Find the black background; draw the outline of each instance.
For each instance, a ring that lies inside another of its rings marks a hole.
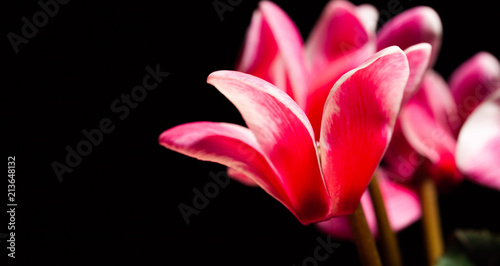
[[[193,188],[201,189],[211,181],[209,173],[223,171],[224,166],[200,161],[172,152],[158,145],[157,138],[162,131],[178,124],[195,121],[222,121],[244,124],[238,112],[216,89],[206,83],[206,77],[213,71],[233,68],[246,30],[258,1],[244,0],[220,19],[211,1],[121,1],[113,4],[96,1],[72,0],[65,5],[60,5],[58,13],[26,44],[21,44],[16,55],[6,36],[10,32],[21,34],[23,15],[30,20],[34,13],[41,10],[36,1],[6,1],[1,9],[3,39],[1,48],[3,65],[1,82],[3,109],[3,157],[16,156],[16,262],[25,265],[121,265],[138,261],[142,265],[300,265],[305,258],[313,255],[317,237],[327,239],[312,226],[302,226],[289,211],[260,189],[249,188],[232,181],[187,225],[177,208],[181,202],[192,206]],[[419,5],[429,5],[438,11],[443,22],[444,34],[443,45],[435,69],[447,78],[454,68],[478,51],[487,50],[500,59],[500,43],[498,39],[498,8],[480,1],[463,4],[438,4],[427,1],[399,0],[404,9]],[[448,237],[454,228],[485,228],[499,234],[500,219],[494,213],[500,201],[500,193],[465,181],[456,191],[440,197],[444,235]],[[51,166],[54,161],[64,163],[67,145],[74,147],[85,138],[80,132],[97,128],[102,118],[111,118],[115,127],[72,172],[63,174],[63,182],[59,182]],[[148,66],[157,66],[170,75],[121,121],[109,105],[141,83]],[[327,1],[276,1],[296,23],[305,40]],[[399,234],[406,265],[422,265],[424,261],[419,221]],[[341,245],[322,265],[357,265],[356,251],[352,243],[338,241]],[[5,239],[1,239],[1,261],[13,261],[6,256]],[[372,3],[380,10],[387,9],[388,0]],[[7,232],[8,216],[3,216],[0,233]],[[2,206],[6,206],[7,198],[3,197]],[[6,181],[3,193],[8,194]]]

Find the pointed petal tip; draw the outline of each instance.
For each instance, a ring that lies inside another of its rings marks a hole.
[[[371,34],[375,34],[378,21],[379,17],[379,13],[375,6],[374,6],[370,4],[362,4],[358,6],[357,5],[356,10],[357,14],[359,18],[363,23],[367,31]]]
[[[406,56],[398,46],[392,46],[378,52],[359,67],[350,71],[340,78],[331,90],[324,108],[320,137],[320,149],[322,166],[325,179],[331,198],[333,215],[343,215],[351,213],[358,206],[360,197],[367,186],[388,145],[400,106],[403,93],[409,74],[408,62]],[[356,176],[356,181],[346,178],[351,176]],[[370,146],[369,153],[365,148]]]
[[[390,45],[397,45],[405,49],[417,43],[426,42],[432,44],[431,66],[435,61],[441,46],[442,36],[442,22],[437,12],[433,9],[427,6],[417,6],[406,11],[398,15],[383,25],[377,34],[377,46],[379,50]]]
[[[483,51],[477,53],[459,66],[452,74],[449,80],[450,88],[459,111],[459,116],[460,120],[455,129],[457,132],[463,122],[477,106],[493,92],[498,89],[500,89],[500,63],[497,58],[488,52]]]
[[[426,72],[429,68],[430,58],[431,60],[432,46],[428,43],[421,43],[411,46],[404,50],[407,57],[410,69],[410,73],[408,81],[405,88],[405,92],[403,97],[402,104],[403,105],[417,92],[424,76]]]

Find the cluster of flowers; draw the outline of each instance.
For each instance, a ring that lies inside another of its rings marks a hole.
[[[328,3],[305,43],[293,22],[281,8],[271,2],[263,1],[253,15],[235,71],[218,71],[209,75],[208,81],[236,106],[248,127],[227,123],[197,122],[180,125],[163,132],[159,138],[160,144],[170,149],[195,158],[227,165],[230,177],[250,186],[259,186],[289,209],[303,225],[314,223],[323,231],[339,238],[353,238],[346,217],[354,211],[361,201],[370,228],[376,236],[377,226],[372,204],[366,188],[375,172],[378,177],[390,224],[394,231],[399,231],[421,217],[420,201],[413,187],[420,174],[430,175],[440,190],[450,190],[465,178],[500,191],[500,62],[488,52],[480,52],[458,67],[447,82],[432,68],[439,52],[442,36],[441,20],[436,12],[428,7],[416,7],[399,14],[376,31],[378,12],[371,4],[356,6],[346,1],[332,1]]]

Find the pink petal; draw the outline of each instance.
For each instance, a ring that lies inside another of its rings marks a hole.
[[[362,48],[369,40],[370,36],[363,23],[357,16],[357,11],[354,5],[347,1],[330,1],[324,9],[322,14],[312,31],[307,41],[306,50],[307,59],[313,73],[317,73],[317,71],[322,70],[333,61],[338,58]]]
[[[367,186],[388,145],[400,106],[403,93],[409,74],[409,69],[406,55],[396,46],[384,49],[376,54],[359,67],[350,71],[340,78],[331,90],[325,106],[321,129],[320,148],[322,166],[326,184],[331,198],[333,215],[344,215],[352,213],[359,203],[360,198]]]
[[[419,219],[421,215],[421,209],[419,199],[417,193],[409,188],[402,186],[390,181],[382,170],[378,171],[379,184],[390,224],[393,231],[398,232],[410,225]],[[343,239],[354,240],[347,216],[331,218],[330,220],[318,223],[317,226],[320,230],[335,237]],[[370,196],[367,190],[361,198],[362,205],[368,225],[374,236],[378,238],[378,232],[376,216]]]
[[[304,113],[301,109],[288,95],[271,84],[254,76],[234,71],[218,71],[209,75],[208,82],[213,85],[237,107],[250,130],[253,132],[262,151],[282,177],[282,181],[292,203],[296,214],[301,222],[305,224],[324,219],[329,215],[330,205],[320,169],[318,156],[311,126]]]
[[[394,129],[394,133],[384,157],[384,160],[387,165],[387,169],[398,177],[399,181],[404,182],[409,182],[413,179],[415,171],[423,162],[423,157],[413,149],[406,139],[403,133],[398,119]],[[402,106],[418,91],[426,71],[428,70],[431,50],[431,46],[425,42],[408,47],[405,51],[408,59],[410,69],[410,73],[403,97]]]
[[[458,108],[459,118],[454,126],[454,129],[457,135],[461,126],[470,113],[489,95],[494,91],[500,87],[500,64],[494,56],[486,52],[480,52],[465,62],[452,73],[450,80],[450,87]]]
[[[332,87],[342,75],[356,67],[357,67],[375,52],[375,44],[371,39],[371,34],[368,30],[366,25],[367,21],[362,21],[358,15],[368,15],[367,19],[373,19],[373,16],[377,17],[377,10],[373,11],[373,6],[367,5],[361,7],[357,7],[346,1],[331,1],[327,5],[317,23],[314,27],[307,41],[306,48],[306,54],[311,70],[316,75],[311,81],[304,109],[312,125],[316,135],[315,138],[319,140],[319,135],[324,106],[329,93]]]
[[[388,173],[392,175],[392,179],[405,183],[410,183],[413,179],[416,171],[424,161],[422,155],[415,151],[405,138],[401,128],[401,124],[398,119],[394,128],[394,131],[390,143],[384,156],[385,167]]]
[[[377,35],[377,47],[379,50],[392,45],[396,45],[403,49],[405,49],[415,44],[425,42],[431,44],[432,48],[432,55],[430,61],[430,66],[432,66],[436,60],[441,45],[442,35],[442,24],[438,14],[432,8],[424,6],[419,6],[410,9],[398,15],[386,23],[379,31]]]
[[[305,58],[302,38],[298,30],[293,22],[284,11],[275,4],[268,1],[263,1],[259,3],[259,8],[254,14],[252,18],[252,22],[248,30],[245,42],[241,56],[236,68],[237,70],[257,76],[270,82],[286,92],[301,105],[305,103],[305,98],[308,81],[308,74],[305,64]]]
[[[460,170],[464,173],[473,181],[479,184],[500,190],[500,100],[500,89],[497,89],[486,101],[479,105],[466,121],[460,131],[456,152],[456,162]]]
[[[256,10],[253,14],[250,25],[247,31],[245,41],[236,68],[236,70],[254,75],[273,83],[275,78],[272,72],[273,64],[276,59],[278,52],[277,45],[272,32],[267,22],[263,18],[261,10]]]
[[[253,179],[242,172],[240,172],[232,168],[228,168],[227,171],[228,176],[238,181],[244,185],[254,187],[254,186],[258,186]]]
[[[458,173],[454,161],[454,157],[456,142],[450,128],[449,117],[453,117],[456,112],[456,107],[450,92],[444,80],[435,72],[429,71],[424,78],[420,89],[408,102],[403,108],[400,115],[400,120],[403,132],[408,142],[415,150],[427,158],[439,168],[439,176],[433,176],[443,183],[456,183],[462,179]]]
[[[402,104],[403,105],[415,94],[423,78],[425,73],[429,67],[429,62],[431,54],[431,46],[427,43],[421,43],[408,47],[405,51],[407,56],[410,69],[410,73],[403,97]]]
[[[378,11],[373,5],[369,4],[362,4],[356,7],[356,11],[357,15],[365,27],[365,28],[370,35],[374,35],[375,33],[379,17],[379,13]]]
[[[315,137],[318,141],[321,128],[321,124],[325,102],[331,89],[341,76],[358,66],[371,56],[375,52],[375,48],[372,42],[371,42],[359,49],[334,60],[317,74],[311,84],[304,109],[316,135]]]
[[[200,160],[215,162],[225,165],[243,174],[261,187],[268,193],[289,208],[291,208],[291,203],[286,193],[283,189],[281,177],[273,168],[262,152],[254,136],[250,130],[244,127],[237,125],[225,123],[205,122],[194,122],[180,125],[165,131],[160,135],[159,140],[160,144],[169,149]]]

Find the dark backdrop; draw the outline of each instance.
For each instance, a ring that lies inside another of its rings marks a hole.
[[[16,262],[32,265],[120,265],[140,260],[142,265],[300,265],[305,258],[312,256],[320,238],[327,239],[312,226],[302,226],[289,211],[261,190],[230,181],[187,225],[178,208],[181,203],[192,206],[193,189],[201,190],[211,182],[210,172],[217,173],[224,170],[223,166],[186,157],[159,146],[157,140],[161,131],[179,124],[194,121],[223,121],[244,124],[238,112],[216,89],[206,83],[206,77],[213,71],[233,68],[245,31],[257,2],[248,0],[218,2],[236,5],[220,19],[211,1],[122,1],[118,3],[72,0],[58,8],[43,26],[43,15],[36,15],[41,26],[36,34],[19,45],[17,54],[8,39],[9,32],[22,36],[23,16],[30,21],[42,8],[34,1],[5,1],[2,8],[2,96],[4,112],[3,159],[14,155],[16,159]],[[398,0],[405,9],[418,5],[431,5],[440,14],[444,27],[443,46],[435,68],[447,78],[454,68],[481,49],[500,57],[497,8],[484,2],[476,1],[465,4],[435,4],[430,1]],[[492,213],[500,200],[500,193],[464,181],[457,191],[440,197],[444,233],[448,237],[454,228],[487,228],[499,234],[500,219]],[[305,39],[327,1],[276,1],[294,19]],[[148,65],[154,69],[158,64],[161,72],[169,72],[156,89],[147,92],[140,101],[126,112],[123,103],[110,107],[125,94],[130,94],[135,86],[141,84]],[[74,166],[59,179],[53,169],[54,162],[64,163],[69,150],[87,139],[82,131],[92,132],[102,124],[108,132],[89,150],[80,145],[88,155],[74,161]],[[424,256],[421,246],[420,222],[398,234],[407,265],[422,265]],[[357,265],[356,252],[352,243],[336,241],[341,244],[321,265]],[[12,262],[7,256],[5,239],[1,239],[1,260]],[[0,233],[7,233],[8,216],[3,216]],[[380,10],[387,9],[388,0],[373,3]],[[3,181],[3,193],[7,194],[7,182]],[[7,197],[3,196],[2,206],[6,206]]]

